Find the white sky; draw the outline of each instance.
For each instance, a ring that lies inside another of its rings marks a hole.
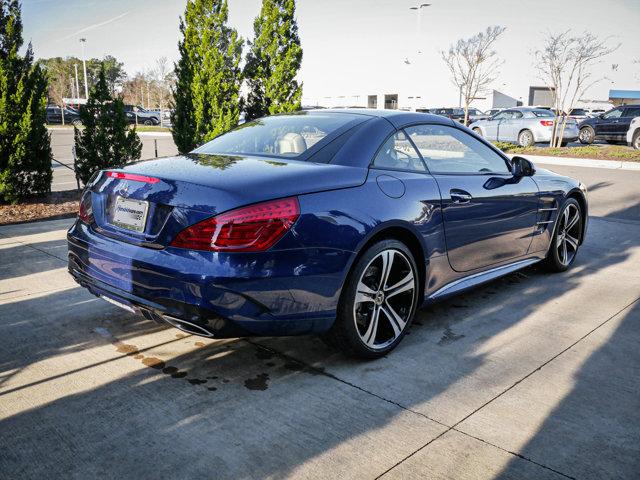
[[[304,83],[304,104],[366,104],[366,94],[398,93],[402,96],[422,96],[421,106],[449,106],[458,104],[458,91],[450,82],[448,73],[439,53],[459,38],[468,37],[490,25],[502,25],[508,28],[495,47],[504,62],[494,88],[527,102],[528,86],[540,84],[532,64],[532,52],[541,46],[546,32],[571,29],[576,33],[586,31],[602,36],[611,36],[611,44],[621,43],[621,47],[598,67],[598,75],[609,77],[591,90],[589,97],[607,99],[609,89],[640,89],[640,63],[633,64],[631,60],[640,58],[640,0],[425,0],[433,5],[423,10],[419,32],[416,12],[408,9],[417,2],[410,0],[298,0],[297,15],[304,55],[300,78]],[[80,55],[79,37],[86,37],[87,57],[100,57],[109,53],[123,62],[129,74],[151,67],[155,59],[163,55],[173,60],[177,57],[178,18],[184,10],[185,0],[23,0],[24,40],[32,39],[36,57]],[[261,0],[229,0],[230,23],[246,38],[251,36],[253,19],[259,12]]]

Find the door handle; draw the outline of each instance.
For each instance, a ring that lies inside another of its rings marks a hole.
[[[463,190],[456,189],[452,189],[451,191],[450,189],[450,195],[453,203],[457,203],[460,204],[465,203],[469,203],[473,197],[472,196],[472,195],[467,192]]]

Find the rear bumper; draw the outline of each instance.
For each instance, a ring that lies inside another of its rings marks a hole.
[[[553,134],[553,127],[541,127],[534,130],[535,142],[550,142]],[[572,142],[578,139],[579,132],[577,127],[566,127],[563,136],[563,141]]]
[[[271,251],[260,253],[235,253],[195,252],[170,247],[160,250],[132,245],[97,234],[85,224],[78,221],[68,231],[69,271],[78,283],[95,295],[104,296],[130,307],[150,319],[169,321],[173,319],[183,320],[200,327],[216,338],[255,335],[288,335],[325,332],[333,324],[342,283],[354,253],[332,249],[304,249]]]

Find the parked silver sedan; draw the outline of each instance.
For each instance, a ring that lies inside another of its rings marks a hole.
[[[536,143],[549,142],[553,134],[555,119],[553,112],[543,109],[520,107],[501,111],[488,119],[474,122],[469,126],[473,131],[491,141],[500,141],[516,143],[522,146],[530,146]],[[568,118],[562,141],[563,146],[569,142],[574,141],[578,138],[578,128],[575,119]]]

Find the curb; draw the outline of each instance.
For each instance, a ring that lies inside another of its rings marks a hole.
[[[607,169],[609,169],[640,171],[640,162],[634,162],[611,160],[588,159],[584,158],[566,157],[558,157],[535,155],[517,155],[535,163],[554,165]],[[510,158],[516,155],[508,154]]]

